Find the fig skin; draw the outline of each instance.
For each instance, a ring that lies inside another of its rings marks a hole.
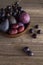
[[[30,22],[30,15],[28,13],[24,12],[22,13],[21,13],[19,17],[19,21],[24,22],[22,23],[26,24]]]
[[[7,19],[1,23],[0,26],[0,31],[4,32],[8,32],[7,31],[9,28],[9,20]]]

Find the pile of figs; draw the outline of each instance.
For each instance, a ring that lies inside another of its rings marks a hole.
[[[9,5],[5,8],[1,8],[0,11],[0,32],[3,32],[11,35],[15,34],[13,35],[18,34],[24,31],[29,24],[30,22],[30,15],[24,11],[24,9],[20,6],[18,2],[14,3],[16,4],[10,5]]]

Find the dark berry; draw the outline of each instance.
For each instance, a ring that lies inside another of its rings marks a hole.
[[[12,5],[12,11],[14,11],[15,7],[16,6]]]
[[[28,56],[33,56],[35,54],[30,50],[26,52]]]
[[[33,27],[37,29],[39,27],[38,24]]]
[[[21,6],[19,6],[18,8],[17,6],[18,11],[18,15],[19,13],[20,15],[23,10]]]
[[[36,33],[32,34],[32,38],[36,38],[38,36],[35,34]]]
[[[17,11],[21,11],[22,9],[23,8],[19,6],[17,9],[19,10]]]
[[[6,15],[8,12],[11,16],[13,11],[12,8],[8,7],[10,8],[5,8]]]
[[[14,12],[11,14],[15,17],[17,14],[16,10],[15,12]]]
[[[7,7],[7,10],[11,10],[11,6],[9,4]]]
[[[41,32],[41,30],[39,30],[38,29],[37,34],[40,34]]]
[[[33,28],[29,29],[29,33],[33,33],[35,31],[32,29]]]
[[[23,50],[25,52],[29,51],[29,48],[28,47],[24,47]]]
[[[22,10],[21,13],[24,13],[26,11]]]
[[[14,9],[12,14],[14,17],[18,14],[18,10],[16,9]]]
[[[14,6],[15,4],[15,6],[19,6],[19,2],[15,2]]]
[[[33,56],[34,55],[33,52],[28,48],[30,47],[24,47],[23,50],[28,56]]]
[[[11,15],[8,13],[6,13],[5,18],[10,18]]]

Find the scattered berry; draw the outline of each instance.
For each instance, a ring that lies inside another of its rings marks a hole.
[[[29,33],[34,33],[34,31],[31,27],[31,29],[29,29]]]
[[[36,38],[38,36],[35,34],[36,33],[32,34],[32,38]]]
[[[35,54],[28,48],[30,47],[24,47],[23,50],[28,56],[33,56]]]
[[[41,30],[39,30],[38,29],[37,34],[40,34],[41,32]]]
[[[38,29],[39,25],[38,27],[38,24],[33,27],[37,29]]]
[[[35,54],[30,50],[28,51],[27,52],[28,57],[29,56],[33,56]]]
[[[24,47],[23,50],[25,52],[29,51],[30,50],[29,47]]]

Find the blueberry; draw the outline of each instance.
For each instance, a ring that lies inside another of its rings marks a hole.
[[[29,33],[33,33],[35,31],[32,29],[33,28],[29,29]]]
[[[22,7],[18,6],[20,7],[17,7],[18,11],[18,14],[21,14],[22,10],[23,11]]]
[[[38,24],[33,27],[37,29],[39,27]]]
[[[15,10],[17,9],[17,6],[13,5],[12,4],[12,9]]]
[[[35,34],[36,33],[32,34],[32,38],[36,38],[38,36]]]
[[[9,9],[5,8],[6,15],[8,12],[11,16],[13,11],[12,9],[13,8]]]
[[[15,17],[16,17],[17,13],[16,11],[11,14]]]
[[[22,10],[21,13],[24,13],[26,11]]]
[[[17,11],[21,11],[22,7],[19,6],[17,9],[19,10]]]
[[[14,6],[15,4],[15,6],[19,6],[19,2],[15,2]]]
[[[35,54],[30,50],[26,52],[28,56],[33,56]]]
[[[25,52],[29,51],[29,47],[24,47],[23,50]]]
[[[12,9],[16,8],[14,7],[16,6],[12,5]]]
[[[11,6],[9,4],[7,7],[7,10],[11,10]]]
[[[18,14],[18,10],[16,9],[15,8],[12,14],[14,17]]]
[[[28,48],[30,47],[24,47],[23,50],[28,56],[33,56],[34,55],[33,52]]]
[[[41,30],[39,30],[38,29],[37,34],[40,34],[41,32]]]

